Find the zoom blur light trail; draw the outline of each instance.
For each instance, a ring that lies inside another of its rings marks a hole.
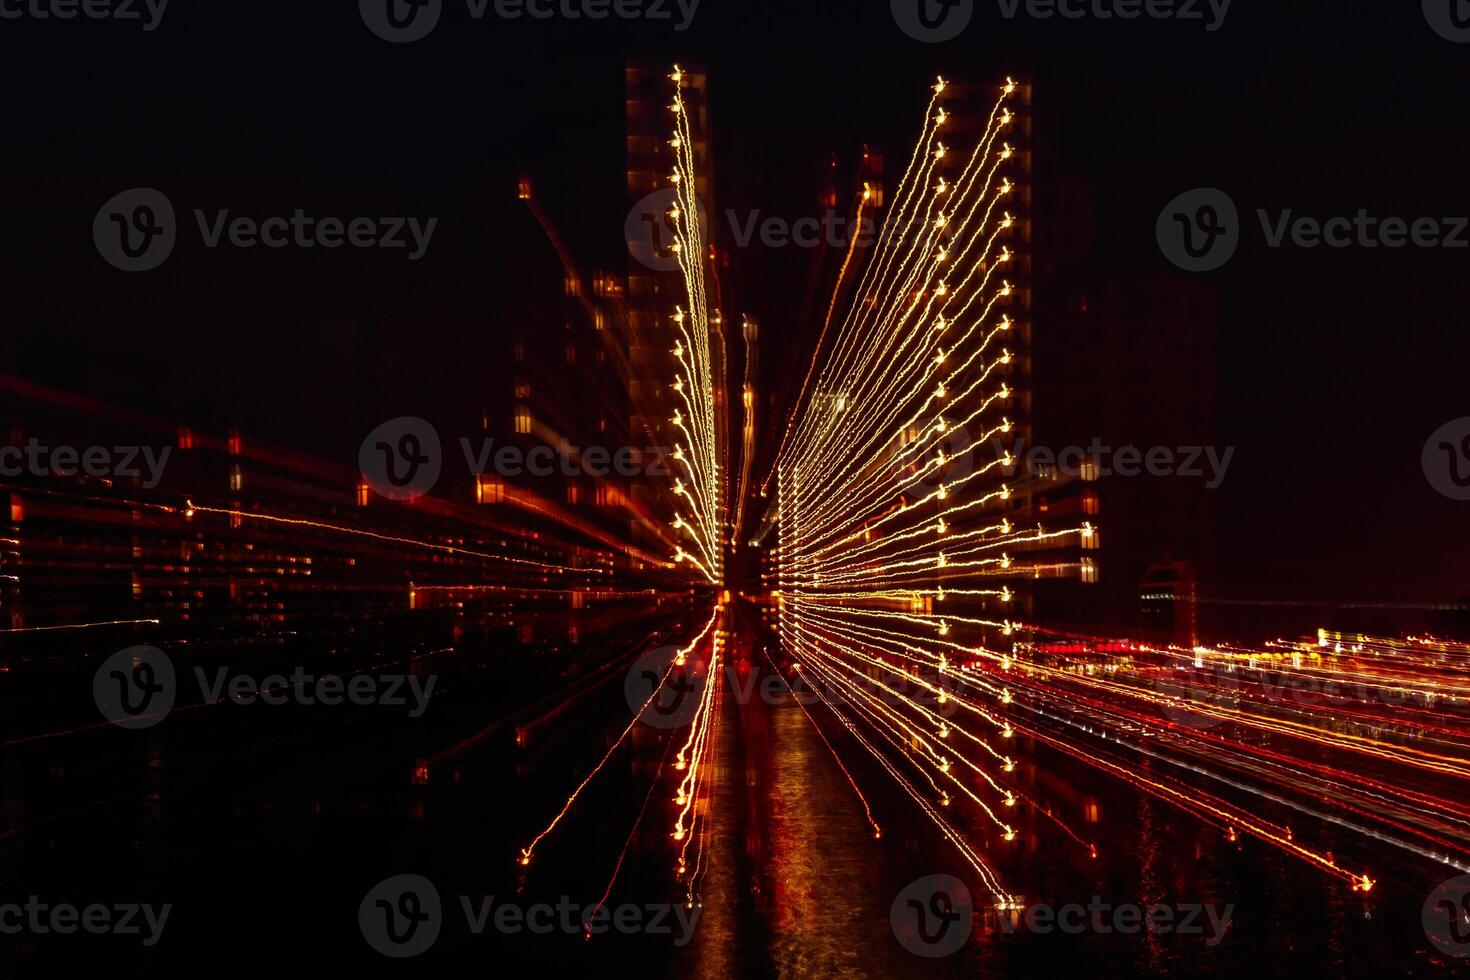
[[[1014,734],[1004,705],[970,707],[989,735],[947,718],[953,705],[946,676],[959,658],[950,649],[985,648],[1016,631],[1008,611],[1020,579],[1081,568],[1063,553],[1088,539],[1090,526],[1045,528],[1033,521],[1007,479],[1010,457],[973,466],[966,451],[972,430],[984,441],[1010,431],[1019,393],[1011,382],[1018,293],[1011,279],[1022,238],[1009,205],[1017,190],[1016,153],[1005,136],[1017,118],[1009,106],[1019,87],[1008,79],[981,117],[980,131],[967,151],[955,151],[940,137],[953,118],[942,101],[948,85],[942,78],[935,83],[922,130],[883,227],[839,316],[836,292],[821,333],[833,332],[830,350],[819,344],[775,461],[779,633],[800,674],[839,695],[844,708],[823,700],[967,858],[976,852],[939,811],[957,800],[980,811],[1004,842],[1016,841],[1018,830],[1000,811],[1030,801],[1013,786],[1015,761],[995,745]],[[1013,901],[983,862],[998,905]]]
[[[1004,858],[1017,832],[1000,807],[1033,806],[1095,856],[1097,849],[1016,786],[1017,735],[1030,740],[1034,765],[1054,751],[1194,815],[1232,841],[1248,835],[1366,893],[1376,881],[1328,846],[1344,834],[1364,844],[1384,843],[1462,871],[1470,860],[1470,808],[1461,803],[1470,774],[1470,650],[1426,640],[1380,641],[1321,632],[1313,649],[1287,644],[1176,649],[1125,641],[1074,642],[1022,611],[1022,580],[1082,573],[1091,563],[1074,552],[1096,547],[1097,531],[1090,523],[1043,527],[1008,453],[986,463],[970,459],[970,436],[983,443],[1012,430],[1024,408],[1014,369],[1026,310],[1016,283],[1025,277],[1016,191],[1025,178],[1008,137],[1016,84],[1003,85],[972,146],[961,152],[940,137],[951,120],[940,79],[884,227],[840,316],[830,316],[782,435],[772,472],[778,630],[783,649],[840,723],[967,857],[975,849],[941,814],[955,803],[980,812],[970,825],[1000,838],[984,845]],[[1319,710],[1280,697],[1271,670],[1323,688]],[[984,873],[1001,908],[1011,901],[988,868]]]
[[[708,796],[712,792],[708,780],[709,754],[719,728],[721,693],[718,670],[724,642],[723,630],[716,630],[709,659],[705,667],[707,678],[689,739],[679,754],[679,760],[688,759],[688,770],[678,789],[676,804],[682,807],[676,818],[673,840],[682,842],[678,859],[678,876],[685,882],[686,904],[691,909],[698,905],[698,884],[704,868],[712,803]],[[689,867],[688,852],[692,844],[695,849],[693,868]]]
[[[826,747],[856,795],[864,810],[865,818],[874,831],[875,838],[881,838],[882,831],[874,816],[866,796],[862,792],[851,772],[836,749],[796,693],[794,687],[788,685],[787,689],[793,701],[801,710]],[[773,672],[778,671],[768,652],[763,649],[763,653]]]
[[[678,548],[675,562],[690,561],[712,585],[723,584],[726,498],[722,462],[725,440],[717,417],[715,387],[718,381],[711,347],[712,326],[719,327],[720,313],[711,311],[706,294],[705,245],[699,217],[703,210],[696,194],[696,174],[689,117],[685,100],[682,70],[676,65],[670,77],[674,84],[674,99],[669,108],[674,113],[674,134],[670,142],[676,162],[670,180],[676,203],[666,214],[677,230],[673,247],[681,274],[684,302],[671,314],[676,340],[671,352],[676,360],[673,389],[682,407],[676,409],[671,421],[676,430],[674,459],[685,478],[675,480],[673,492],[680,499],[674,528],[691,538],[692,549]]]
[[[712,613],[704,628],[686,645],[678,651],[648,697],[625,728],[594,767],[569,796],[559,811],[546,826],[519,854],[518,863],[525,867],[530,864],[539,845],[557,826],[567,814],[582,792],[605,766],[610,758],[626,740],[647,709],[662,692],[664,683],[672,669],[693,651],[715,626],[720,611],[717,607]]]
[[[362,537],[385,543],[406,545],[451,555],[461,555],[539,569],[546,572],[585,574],[600,573],[600,569],[586,569],[548,564],[499,553],[490,553],[423,539],[384,534],[360,528],[308,519],[290,517],[234,508],[221,508],[195,504],[189,500],[182,513],[190,520],[196,513],[223,515],[239,520],[271,523]]]

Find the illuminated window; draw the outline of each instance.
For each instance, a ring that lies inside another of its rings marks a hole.
[[[12,495],[10,503],[10,519],[12,523],[19,523],[23,521],[24,517],[24,508],[22,498],[18,495]]]
[[[523,382],[518,382],[514,387],[514,396],[518,399],[526,400],[530,398],[531,394],[531,387],[529,383]]]
[[[369,485],[365,480],[358,484],[356,492],[356,497],[357,505],[361,507],[368,506],[371,498],[371,490]]]
[[[565,279],[565,294],[568,296],[576,296],[580,294],[580,283],[574,276],[567,276]]]
[[[523,178],[518,181],[518,198],[522,200],[529,200],[531,197],[531,186],[529,180]]]
[[[1100,510],[1099,497],[1095,494],[1089,493],[1082,496],[1082,509],[1084,514],[1091,515],[1097,515]]]
[[[243,477],[241,469],[238,464],[232,464],[230,470],[229,484],[232,491],[241,491],[243,483]]]
[[[240,455],[242,447],[241,437],[238,429],[230,428],[228,436],[228,451],[230,455]]]
[[[514,426],[516,434],[529,434],[532,430],[532,421],[531,416],[528,410],[522,408],[516,410],[514,418]]]
[[[477,503],[484,505],[504,503],[505,498],[505,486],[504,481],[497,477],[482,476],[478,478],[476,486]]]
[[[188,450],[194,448],[194,436],[191,429],[186,427],[181,427],[179,430],[177,443],[180,450]]]
[[[570,505],[577,505],[580,501],[580,488],[575,485],[569,485],[566,489],[566,502]]]
[[[1098,571],[1096,562],[1089,558],[1084,558],[1081,563],[1081,581],[1086,584],[1096,584],[1098,580]]]

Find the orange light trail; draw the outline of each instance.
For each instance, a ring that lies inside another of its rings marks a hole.
[[[715,625],[720,611],[716,607],[703,630],[676,655],[647,699],[635,714],[633,718],[600,760],[570,795],[550,823],[521,851],[517,862],[524,866],[530,864],[536,848],[556,827],[566,815],[582,792],[603,768],[611,757],[627,738],[648,708],[662,691],[664,681],[681,656],[686,656],[699,644]]]

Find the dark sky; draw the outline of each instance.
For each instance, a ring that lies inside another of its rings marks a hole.
[[[477,372],[494,356],[506,256],[541,246],[509,190],[521,170],[534,173],[550,209],[585,255],[616,250],[624,214],[622,64],[627,54],[702,62],[709,70],[718,125],[755,131],[828,133],[839,150],[863,141],[906,148],[933,74],[988,83],[1011,71],[1031,76],[1057,111],[1061,167],[1097,186],[1100,273],[1179,274],[1157,252],[1153,222],[1164,202],[1191,186],[1226,188],[1251,226],[1234,261],[1208,277],[1220,287],[1219,439],[1238,448],[1221,500],[1222,577],[1275,594],[1433,595],[1466,593],[1467,507],[1435,494],[1421,470],[1420,450],[1432,430],[1470,412],[1466,396],[1468,250],[1267,249],[1253,220],[1256,207],[1324,217],[1357,211],[1405,217],[1470,215],[1465,97],[1470,51],[1433,33],[1417,3],[1236,0],[1217,32],[1199,22],[1006,20],[988,0],[958,41],[920,45],[897,29],[886,0],[703,0],[688,32],[662,22],[474,21],[452,0],[433,36],[412,45],[389,45],[366,31],[353,2],[174,0],[157,31],[115,22],[0,20],[0,79],[5,84],[3,218],[0,230],[6,304],[3,370],[164,416],[230,424],[319,453],[352,458],[360,432],[345,410],[362,381],[341,351],[364,316],[393,335],[397,378],[378,381],[401,392],[428,378],[433,398],[476,400]],[[162,270],[128,277],[99,261],[90,223],[102,201],[134,185],[163,189],[183,214],[196,206],[264,216],[302,207],[319,214],[441,215],[430,256],[410,265],[400,255],[306,252],[208,253],[191,231]]]

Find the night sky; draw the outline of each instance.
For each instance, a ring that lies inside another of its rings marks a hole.
[[[1433,33],[1417,4],[1236,0],[1219,31],[1198,22],[1008,21],[985,2],[960,40],[931,46],[908,39],[880,0],[704,0],[687,32],[666,23],[472,20],[453,2],[431,38],[393,46],[369,34],[352,3],[174,1],[156,32],[117,22],[0,20],[0,71],[6,98],[3,220],[0,237],[7,304],[0,370],[163,417],[243,431],[349,463],[364,432],[354,410],[366,382],[382,412],[477,413],[484,365],[502,357],[507,257],[544,246],[513,192],[524,171],[580,256],[616,260],[625,216],[622,65],[627,55],[700,63],[709,71],[714,125],[743,131],[830,133],[835,152],[869,142],[906,157],[933,75],[989,84],[1010,72],[1030,77],[1056,114],[1061,169],[1096,186],[1099,274],[1177,275],[1153,241],[1162,204],[1189,187],[1218,186],[1232,194],[1247,225],[1240,251],[1226,268],[1198,276],[1219,286],[1219,442],[1238,448],[1219,498],[1220,583],[1244,595],[1422,598],[1465,595],[1466,507],[1434,492],[1420,466],[1428,434],[1466,410],[1468,249],[1267,249],[1254,209],[1327,217],[1357,211],[1409,218],[1470,215],[1465,97],[1470,51]],[[195,206],[244,214],[415,215],[441,218],[428,256],[412,264],[401,253],[204,250],[188,213]],[[159,271],[131,276],[106,266],[92,246],[91,219],[109,196],[136,185],[165,190],[184,218],[179,249]],[[382,376],[364,379],[344,347],[366,317],[385,333]],[[765,357],[805,359],[800,330],[767,324]]]

